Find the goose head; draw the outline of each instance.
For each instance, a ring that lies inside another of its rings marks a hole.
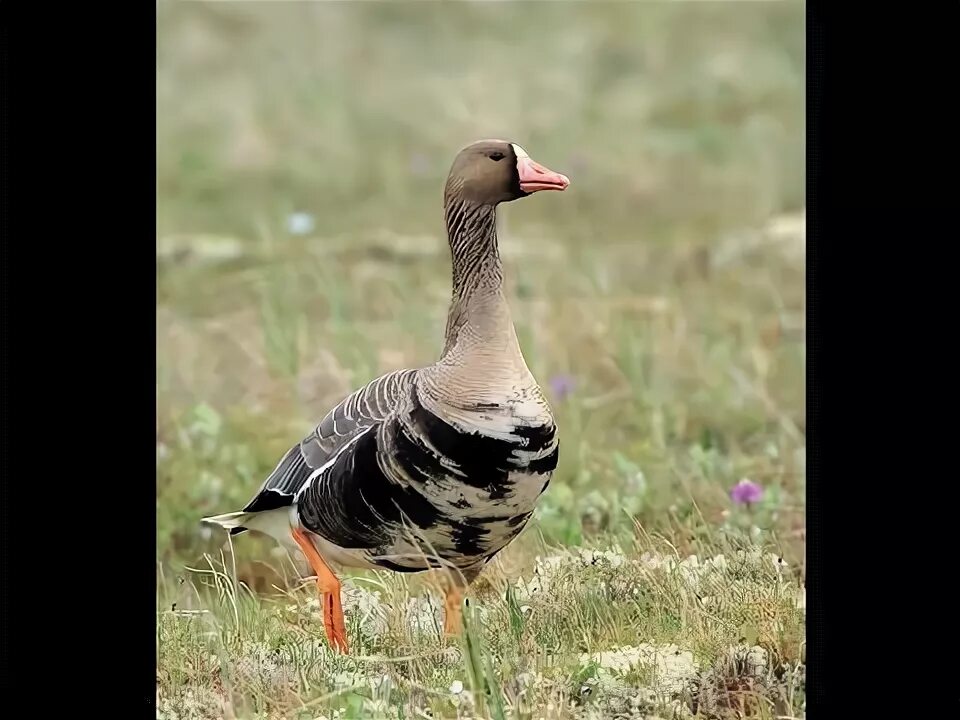
[[[446,200],[456,196],[472,203],[495,206],[503,202],[509,202],[543,190],[565,191],[569,184],[568,178],[541,165],[532,159],[522,147],[512,142],[501,140],[480,140],[462,149],[456,157],[449,173],[445,191]]]

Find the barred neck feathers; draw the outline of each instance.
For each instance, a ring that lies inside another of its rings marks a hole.
[[[452,263],[452,295],[447,324],[445,356],[456,346],[462,326],[470,324],[469,332],[479,340],[494,342],[508,334],[512,323],[502,288],[503,282],[503,270],[498,247],[496,229],[496,211],[493,206],[470,202],[454,194],[445,205],[445,216]]]
[[[449,417],[467,415],[475,420],[480,408],[487,415],[529,416],[532,421],[542,416],[545,403],[522,355],[509,308],[503,290],[503,269],[497,244],[496,209],[501,203],[514,201],[545,189],[566,189],[567,178],[537,164],[516,144],[500,140],[484,140],[464,148],[455,159],[444,190],[444,211],[452,262],[452,296],[448,316],[445,345],[440,361],[420,374],[417,385],[426,394],[424,400],[449,409]]]
[[[494,206],[470,201],[459,196],[456,182],[449,186],[445,206],[445,215],[452,262],[452,294],[447,323],[445,348],[440,362],[444,386],[452,397],[493,403],[515,388],[533,383],[520,349],[509,307],[503,291],[503,266],[499,255],[496,227],[496,210]]]

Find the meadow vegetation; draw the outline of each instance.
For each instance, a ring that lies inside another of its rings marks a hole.
[[[804,10],[801,3],[159,3],[157,83],[157,718],[764,718],[804,716],[805,621]],[[510,301],[525,357],[552,403],[561,432],[560,465],[531,527],[483,573],[474,589],[460,642],[441,639],[442,605],[431,577],[352,572],[343,580],[351,656],[334,656],[327,647],[314,588],[271,543],[245,535],[234,540],[199,523],[202,516],[240,508],[279,457],[351,389],[389,370],[432,362],[441,349],[451,274],[440,205],[442,183],[456,150],[479,137],[507,137],[573,181],[569,190],[505,206],[500,233]]]

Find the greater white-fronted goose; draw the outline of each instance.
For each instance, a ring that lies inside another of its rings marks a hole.
[[[340,596],[340,583],[331,568],[384,568],[405,573],[445,567],[450,575],[445,603],[445,632],[460,632],[462,593],[489,560],[519,534],[528,521],[557,464],[559,445],[554,417],[521,352],[504,292],[496,229],[496,206],[545,190],[566,190],[569,179],[534,162],[520,146],[500,139],[473,142],[456,156],[444,189],[444,210],[453,268],[453,289],[442,356],[431,366],[393,371],[356,390],[331,410],[307,437],[290,449],[242,511],[206,518],[236,534],[249,529],[266,533],[292,552],[301,551],[317,577],[327,637],[334,647],[346,653],[347,640]]]

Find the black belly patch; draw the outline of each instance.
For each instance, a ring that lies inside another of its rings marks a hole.
[[[557,468],[559,457],[559,445],[549,454],[541,458],[531,461],[526,468],[529,473],[540,474],[552,473]]]
[[[488,547],[488,543],[484,542],[490,535],[490,529],[479,524],[469,523],[459,523],[454,525],[451,534],[455,552],[461,556],[474,557],[482,555]]]
[[[402,437],[412,464],[429,473],[442,473],[446,471],[438,457],[443,458],[459,471],[457,480],[477,489],[507,486],[510,471],[529,469],[530,464],[514,455],[517,449],[529,453],[536,453],[546,448],[555,440],[556,428],[553,424],[536,427],[519,427],[513,432],[521,442],[513,442],[457,429],[425,408],[414,393],[412,397],[413,407],[408,418],[414,434],[422,435],[437,453],[430,451],[425,444],[411,438],[405,428],[398,432],[398,442]],[[538,468],[530,472],[548,472],[556,467],[556,451],[536,462]],[[497,491],[491,499],[501,499],[505,494]]]
[[[297,503],[302,525],[340,547],[364,550],[378,566],[402,572],[414,572],[443,565],[443,560],[463,563],[495,555],[520,532],[533,513],[531,507],[509,505],[518,484],[525,484],[523,496],[529,499],[539,483],[546,489],[546,477],[556,468],[559,456],[555,425],[516,428],[511,441],[462,431],[426,409],[413,391],[411,412],[404,417],[392,418],[365,431],[337,455],[319,477],[306,488]],[[424,557],[390,557],[399,550],[404,529],[424,531],[434,548],[424,547]],[[517,456],[547,452],[545,456],[532,461]],[[480,492],[477,499],[465,488]],[[434,551],[442,560],[428,557]],[[490,502],[489,513],[483,507]]]
[[[434,526],[441,514],[436,507],[413,487],[392,482],[384,475],[377,458],[378,449],[376,432],[368,431],[349,449],[339,455],[333,465],[325,471],[323,477],[308,487],[298,504],[301,520],[306,527],[341,547],[372,548],[391,542],[390,526],[408,521],[422,529]]]

